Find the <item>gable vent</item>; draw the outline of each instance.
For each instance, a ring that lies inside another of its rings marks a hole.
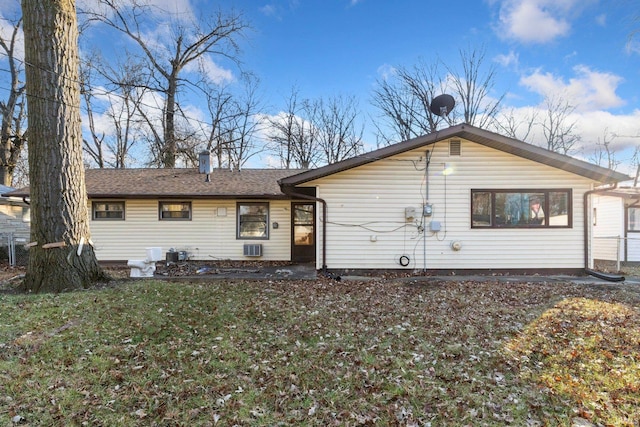
[[[449,143],[449,155],[452,156],[460,156],[461,154],[461,141],[459,140],[450,140]]]
[[[261,257],[262,255],[262,244],[244,244],[243,250],[243,254],[244,256],[255,257]]]

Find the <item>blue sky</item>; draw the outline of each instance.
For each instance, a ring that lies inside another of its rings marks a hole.
[[[633,38],[632,33],[640,28],[640,5],[630,0],[558,0],[384,1],[380,0],[284,1],[259,2],[248,0],[236,0],[221,3],[243,12],[254,28],[243,49],[245,65],[259,75],[269,100],[277,106],[295,84],[303,97],[311,97],[344,94],[358,96],[361,109],[368,111],[373,85],[384,73],[398,66],[410,67],[422,60],[427,62],[439,59],[456,67],[459,63],[459,50],[471,47],[486,49],[486,59],[497,66],[495,96],[506,93],[504,104],[521,109],[539,107],[546,94],[561,93],[576,107],[575,116],[585,146],[579,156],[588,157],[595,141],[602,138],[605,131],[618,135],[613,143],[619,145],[621,161],[640,140],[622,137],[640,135],[640,34]]]
[[[421,61],[429,63],[439,59],[453,67],[459,66],[459,50],[470,48],[486,48],[486,63],[496,65],[496,84],[492,96],[506,94],[502,105],[513,108],[515,116],[541,110],[545,96],[559,94],[576,108],[571,117],[582,140],[581,148],[573,155],[589,160],[595,145],[607,132],[622,164],[617,170],[628,173],[634,172],[629,163],[632,151],[640,142],[640,32],[632,37],[633,32],[640,30],[640,4],[635,0],[477,0],[455,1],[401,0],[148,0],[181,16],[206,14],[216,8],[241,12],[252,28],[241,42],[243,67],[260,77],[260,89],[268,114],[276,115],[295,85],[301,98],[315,98],[342,95],[355,96],[368,123],[365,138],[372,149],[375,142],[370,116],[376,114],[370,104],[374,82],[398,67],[411,67]],[[212,69],[222,80],[231,81],[237,78],[237,69],[219,61]],[[119,49],[123,42],[102,38],[96,33],[93,40],[107,52],[110,46]],[[0,15],[7,16],[19,4],[17,0],[0,0]],[[78,0],[80,7],[96,0]],[[540,142],[541,132],[537,131],[533,143]]]

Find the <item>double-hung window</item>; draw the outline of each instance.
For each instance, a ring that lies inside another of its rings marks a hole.
[[[92,204],[92,218],[95,220],[125,220],[125,201],[93,201]]]
[[[239,202],[237,205],[237,239],[269,239],[269,203],[263,202]]]
[[[570,189],[530,190],[491,190],[473,189],[471,193],[471,228],[568,228],[572,226],[572,195]]]

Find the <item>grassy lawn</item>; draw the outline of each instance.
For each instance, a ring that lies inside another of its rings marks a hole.
[[[106,289],[55,295],[0,295],[0,425],[92,425],[345,426],[368,425],[570,426],[577,417],[604,426],[638,426],[640,422],[640,290],[629,285],[590,286],[527,283],[503,284],[488,282],[429,282],[413,284],[391,280],[371,282],[290,281],[173,283],[156,281],[125,282]]]

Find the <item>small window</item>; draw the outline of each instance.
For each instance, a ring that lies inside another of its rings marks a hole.
[[[159,202],[159,220],[191,220],[191,202]]]
[[[471,197],[471,218],[472,228],[481,228],[485,227],[498,228],[571,227],[571,190],[472,190]]]
[[[237,239],[268,239],[269,209],[269,203],[238,203],[237,208]]]
[[[96,201],[92,203],[92,215],[94,220],[125,220],[125,205],[124,201],[114,201],[106,202],[100,201]]]

